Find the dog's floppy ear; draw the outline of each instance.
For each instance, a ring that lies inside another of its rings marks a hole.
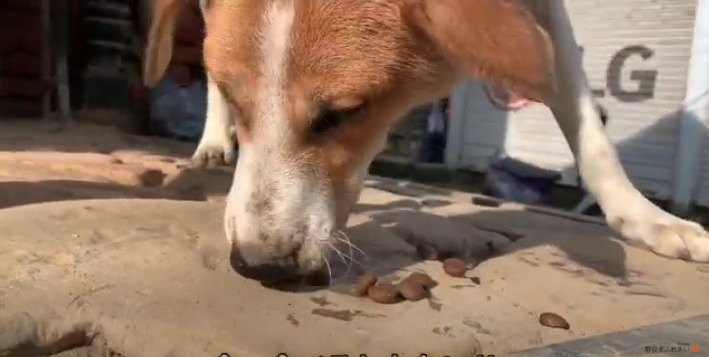
[[[185,4],[186,0],[152,0],[151,13],[150,30],[148,36],[144,59],[143,72],[143,82],[146,87],[152,87],[158,83],[163,76],[171,60],[173,48],[174,34],[178,17],[182,9]]]
[[[553,48],[548,35],[537,23],[527,9],[516,0],[423,0],[411,3],[404,10],[404,15],[411,25],[420,32],[449,63],[466,74],[503,87],[540,102],[546,102],[551,99],[555,90],[554,79],[554,61]]]

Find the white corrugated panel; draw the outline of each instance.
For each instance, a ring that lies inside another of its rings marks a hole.
[[[691,50],[696,0],[566,0],[578,43],[584,50],[584,66],[597,99],[608,113],[607,132],[616,145],[625,168],[634,183],[647,194],[659,198],[669,198],[675,157],[676,114],[684,99],[688,63]],[[509,113],[499,111],[489,104],[484,91],[474,84],[469,92],[470,97],[465,127],[464,151],[461,157],[461,165],[480,170],[485,168],[478,163],[485,162],[485,156],[502,145],[510,155],[543,167],[562,170],[565,184],[576,184],[576,172],[571,153],[550,111],[544,106],[537,104]],[[709,185],[709,176],[704,183]]]
[[[702,157],[697,159],[702,165],[702,173],[701,180],[699,183],[698,197],[696,199],[697,204],[705,207],[709,205],[709,144],[705,144]]]
[[[702,164],[702,169],[701,180],[699,183],[698,195],[695,202],[699,205],[705,207],[709,206],[709,142],[705,142],[703,153],[702,157],[696,160]],[[709,123],[704,123],[708,130],[709,132]]]
[[[498,150],[503,149],[507,126],[507,113],[495,109],[488,100],[484,92],[483,84],[472,79],[468,84],[466,110],[462,133],[463,137],[460,162],[460,168],[476,171],[484,171],[488,165],[488,158]]]
[[[696,67],[690,75],[693,82],[688,91],[688,98],[685,100],[693,115],[692,119],[697,120],[703,125],[704,133],[704,147],[700,158],[694,158],[696,163],[701,163],[701,172],[700,181],[698,184],[698,193],[694,199],[696,204],[706,207],[709,206],[709,140],[707,140],[709,129],[709,81],[707,70],[709,69],[707,62],[709,55],[709,43],[708,39],[709,33],[709,19],[706,14],[709,12],[709,3],[703,2],[699,11],[703,21],[696,24],[696,36],[706,36],[695,38],[694,59],[696,61]],[[692,124],[691,128],[696,128]]]

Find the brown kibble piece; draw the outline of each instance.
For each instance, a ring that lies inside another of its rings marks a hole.
[[[380,285],[369,286],[367,293],[369,298],[374,301],[383,304],[390,304],[397,303],[403,301],[403,298],[396,287],[390,284],[384,284]]]
[[[487,207],[496,207],[494,208],[501,206],[502,203],[498,200],[493,198],[481,196],[482,197],[473,197],[472,199],[472,203],[476,205]]]
[[[399,291],[402,296],[408,300],[413,301],[418,301],[425,298],[429,296],[429,292],[424,286],[414,279],[407,278],[402,281],[399,285]]]
[[[403,280],[405,281],[409,280],[413,281],[427,289],[431,289],[437,286],[439,284],[428,275],[424,273],[414,272],[416,273],[413,273],[408,277]]]
[[[368,292],[368,288],[376,284],[379,279],[371,272],[366,272],[360,276],[355,283],[355,287],[354,291],[357,296],[365,296]]]
[[[156,169],[147,169],[138,175],[138,178],[142,186],[151,188],[154,187],[162,186],[167,175],[163,171]]]
[[[569,329],[570,327],[569,323],[562,317],[555,313],[545,312],[540,315],[539,320],[541,325],[554,328]]]
[[[455,277],[463,277],[467,270],[467,264],[463,260],[455,258],[450,258],[443,261],[443,266],[444,272],[450,276]]]

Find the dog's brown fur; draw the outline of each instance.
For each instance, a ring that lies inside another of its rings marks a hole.
[[[608,138],[604,135],[578,55],[572,28],[562,3],[549,0],[284,0],[256,1],[218,0],[203,9],[208,31],[204,47],[205,65],[215,91],[223,95],[213,98],[217,102],[228,101],[240,144],[249,145],[249,165],[258,166],[246,189],[235,182],[230,197],[231,211],[227,205],[227,236],[240,226],[254,261],[283,257],[283,247],[300,247],[323,239],[311,235],[342,227],[358,196],[366,168],[382,145],[390,124],[412,107],[448,94],[454,85],[471,76],[495,84],[549,106],[579,162],[579,167],[590,192],[596,196],[611,222],[635,221],[635,225],[617,224],[613,228],[667,256],[709,260],[709,243],[705,230],[665,213],[644,198],[629,181]],[[175,12],[185,0],[155,0],[155,19],[146,53],[146,84],[155,83],[169,62]],[[336,113],[341,120],[321,134],[317,129],[325,117],[323,113]],[[632,213],[614,201],[619,196],[635,208]],[[265,171],[279,168],[285,177],[273,177]],[[319,201],[310,208],[295,201]],[[284,20],[282,28],[268,21],[272,19]],[[264,63],[277,66],[262,74]],[[264,157],[271,161],[257,165],[256,158]],[[267,212],[254,212],[253,207],[268,207]],[[244,165],[236,173],[249,176]],[[335,223],[321,223],[335,214]],[[308,197],[283,197],[288,194]],[[273,207],[285,201],[280,209]],[[319,253],[311,249],[311,257]]]

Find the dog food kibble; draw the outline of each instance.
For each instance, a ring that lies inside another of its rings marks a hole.
[[[444,272],[450,276],[455,277],[463,277],[467,270],[467,264],[463,260],[455,258],[450,258],[443,261],[443,266]]]
[[[439,284],[428,275],[423,273],[415,272],[405,279],[404,281],[410,280],[413,281],[427,289],[431,289],[437,286]]]
[[[368,292],[368,288],[376,284],[378,279],[372,272],[366,272],[358,278],[355,284],[355,292],[357,296],[365,296]]]
[[[414,279],[407,278],[402,281],[399,285],[399,291],[402,296],[408,300],[413,301],[418,301],[425,298],[429,295],[428,291],[424,286]]]
[[[539,320],[541,325],[554,328],[569,329],[570,327],[569,323],[562,317],[554,313],[546,312],[540,315]]]
[[[384,284],[380,285],[375,285],[368,287],[367,294],[370,299],[376,302],[383,304],[391,304],[401,302],[403,299],[396,287],[390,284]]]

